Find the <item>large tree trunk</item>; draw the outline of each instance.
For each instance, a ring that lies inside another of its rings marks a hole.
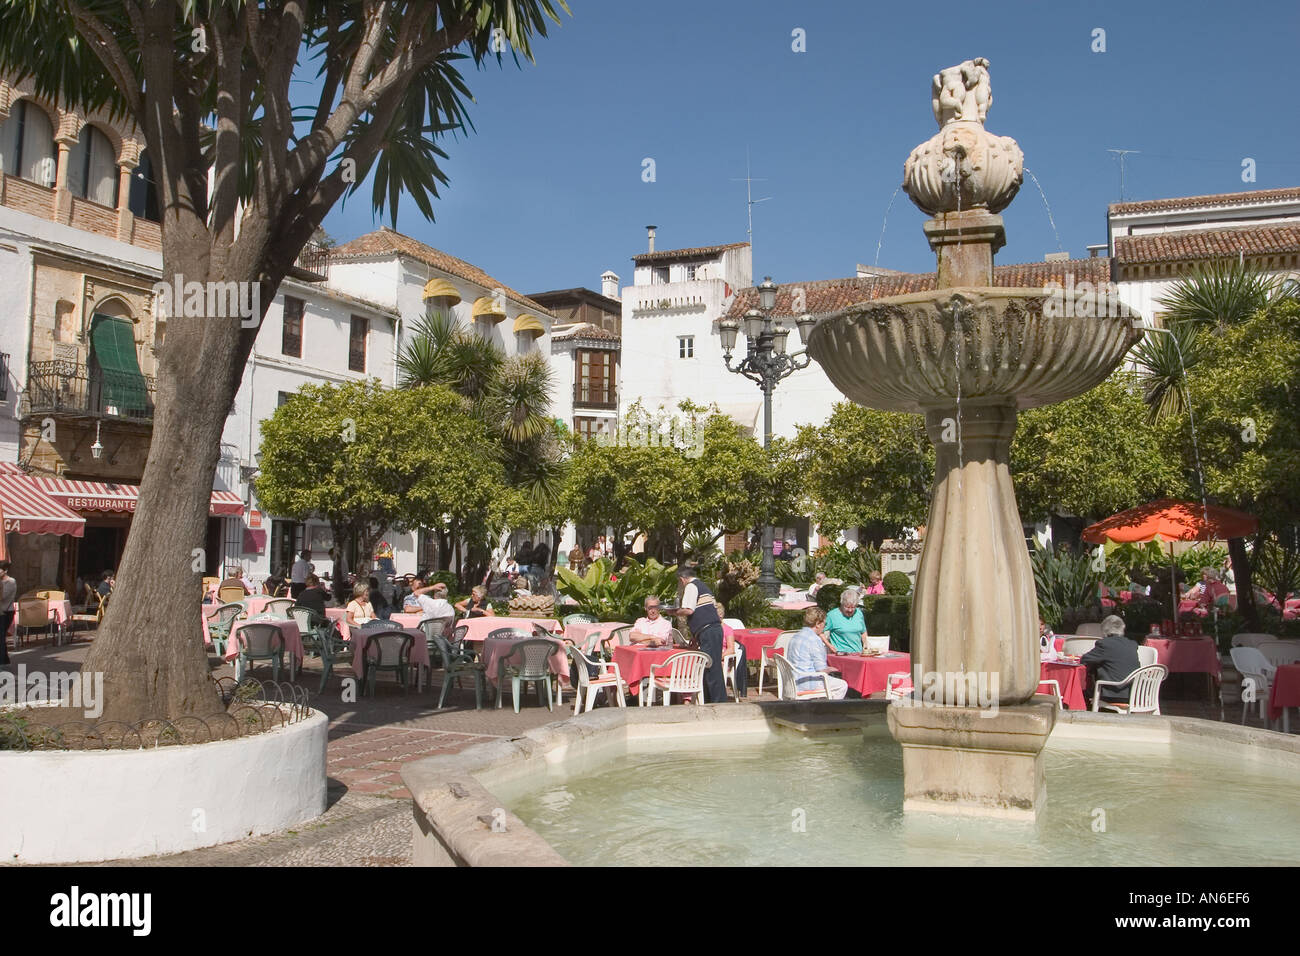
[[[1250,557],[1246,550],[1244,538],[1230,538],[1227,543],[1237,592],[1237,608],[1251,632],[1258,632],[1260,628],[1258,609],[1255,602]]]

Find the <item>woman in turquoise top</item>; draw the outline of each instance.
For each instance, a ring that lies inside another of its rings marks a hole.
[[[858,592],[854,589],[846,589],[841,596],[840,607],[831,611],[826,620],[825,633],[837,653],[861,653],[863,649],[863,642],[862,638],[866,631],[865,618],[863,613],[858,607]]]

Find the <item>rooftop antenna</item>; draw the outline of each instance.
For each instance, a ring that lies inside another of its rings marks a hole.
[[[766,179],[754,179],[750,174],[750,153],[747,145],[746,156],[746,166],[747,176],[743,179],[733,177],[732,181],[745,181],[747,186],[747,206],[748,218],[747,239],[751,247],[751,262],[753,251],[752,228],[752,208],[756,203],[767,201],[773,197],[765,197],[755,200],[752,196],[752,181],[766,181]]]
[[[1117,155],[1119,163],[1120,186],[1119,193],[1119,201],[1123,202],[1124,198],[1125,168],[1125,159],[1126,155],[1139,153],[1140,151],[1129,149],[1107,148],[1107,151]]]

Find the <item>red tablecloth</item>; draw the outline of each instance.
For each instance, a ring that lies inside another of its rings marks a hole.
[[[1283,708],[1290,707],[1300,707],[1300,664],[1280,665],[1270,687],[1269,710],[1269,720],[1275,720],[1282,716]]]
[[[839,669],[842,677],[850,686],[864,697],[886,690],[888,675],[892,673],[910,672],[910,654],[892,651],[885,654],[870,657],[859,654],[828,654],[827,659],[830,666]]]
[[[531,634],[535,625],[539,625],[551,632],[560,632],[559,621],[552,619],[535,619],[498,616],[487,616],[483,617],[458,620],[453,625],[457,628],[464,626],[468,628],[465,641],[484,641],[492,631],[503,628],[518,628]]]
[[[612,632],[618,628],[628,626],[627,622],[573,622],[564,627],[563,637],[565,641],[572,643],[589,656],[588,646],[591,641],[604,642]]]
[[[487,638],[483,642],[480,652],[480,659],[484,665],[489,686],[496,687],[498,674],[498,665],[501,659],[508,657],[522,640],[502,638]],[[569,668],[568,657],[560,640],[555,640],[556,650],[549,658],[550,669],[553,674],[560,676],[563,682],[568,683]]]
[[[1054,680],[1058,682],[1065,706],[1071,710],[1086,710],[1088,706],[1084,694],[1084,684],[1086,676],[1086,668],[1080,664],[1074,664],[1057,661],[1053,662],[1045,661],[1040,664],[1040,680]],[[1041,692],[1046,693],[1051,692],[1044,688]]]
[[[635,645],[613,647],[613,661],[618,665],[622,679],[627,682],[633,695],[638,695],[641,680],[650,676],[650,667],[663,662],[683,648],[651,648]]]
[[[1209,637],[1193,637],[1191,638],[1147,638],[1146,645],[1155,649],[1157,653],[1157,662],[1167,667],[1170,673],[1198,672],[1211,674],[1217,681],[1221,676],[1221,664],[1214,640]]]
[[[746,659],[751,662],[756,662],[760,660],[762,647],[771,646],[782,631],[776,628],[745,628],[733,630],[733,635],[736,641],[744,646],[746,651]]]

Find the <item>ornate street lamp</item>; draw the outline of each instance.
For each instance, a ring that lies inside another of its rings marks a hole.
[[[811,360],[803,350],[792,355],[786,351],[790,328],[772,319],[777,297],[777,287],[768,276],[757,287],[759,308],[748,310],[741,321],[729,318],[719,319],[718,326],[726,368],[731,372],[743,375],[758,384],[764,395],[764,417],[763,448],[769,447],[772,429],[772,394],[777,383],[797,370],[806,368]],[[780,587],[774,572],[773,527],[765,523],[763,530],[763,553],[759,585],[769,597],[778,596]],[[811,315],[803,314],[796,321],[801,341],[805,343],[816,321]],[[738,332],[743,330],[746,340],[746,354],[736,365],[732,365],[732,353],[736,345]]]

